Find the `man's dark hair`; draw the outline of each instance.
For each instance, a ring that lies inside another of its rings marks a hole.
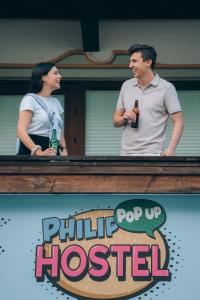
[[[55,65],[54,63],[46,62],[41,62],[43,63],[38,63],[34,68],[32,72],[29,89],[29,92],[36,93],[40,92],[42,90],[43,86],[42,76],[45,75],[49,74],[48,73]]]
[[[136,52],[140,52],[144,62],[145,61],[149,59],[151,59],[152,60],[151,69],[153,69],[155,65],[157,56],[157,54],[154,48],[155,47],[153,47],[149,45],[134,44],[128,49],[129,55],[131,55]]]

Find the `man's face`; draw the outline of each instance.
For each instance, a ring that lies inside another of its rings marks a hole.
[[[151,67],[151,63],[152,63],[151,59],[144,61],[143,60],[143,59],[140,52],[136,52],[132,54],[130,58],[129,68],[133,71],[133,76],[137,78],[142,78]]]

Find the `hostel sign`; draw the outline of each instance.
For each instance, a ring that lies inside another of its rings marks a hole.
[[[42,220],[43,243],[36,246],[35,278],[39,281],[43,281],[46,275],[51,282],[67,294],[72,294],[75,298],[83,297],[91,299],[108,299],[131,298],[143,293],[154,285],[159,281],[171,280],[170,272],[168,268],[169,254],[169,248],[165,239],[159,228],[165,223],[166,215],[164,208],[155,201],[144,199],[135,199],[122,202],[114,209],[102,209],[82,212],[66,219],[62,219],[55,217],[46,218]]]

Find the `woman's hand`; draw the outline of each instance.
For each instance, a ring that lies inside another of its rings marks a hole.
[[[36,153],[35,151],[35,156],[56,156],[56,151],[52,148],[48,148],[43,151],[41,149],[37,149]]]

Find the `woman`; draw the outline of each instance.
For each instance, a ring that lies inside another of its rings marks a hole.
[[[30,86],[30,93],[24,96],[20,105],[19,113],[19,117],[17,129],[17,135],[20,142],[18,147],[17,154],[22,155],[47,156],[62,155],[68,155],[66,144],[62,131],[62,121],[60,115],[63,111],[63,109],[58,99],[51,96],[52,92],[60,88],[61,75],[60,75],[56,66],[52,63],[38,63],[32,71]],[[56,129],[57,138],[59,145],[59,151],[57,152],[49,146],[53,129]]]

